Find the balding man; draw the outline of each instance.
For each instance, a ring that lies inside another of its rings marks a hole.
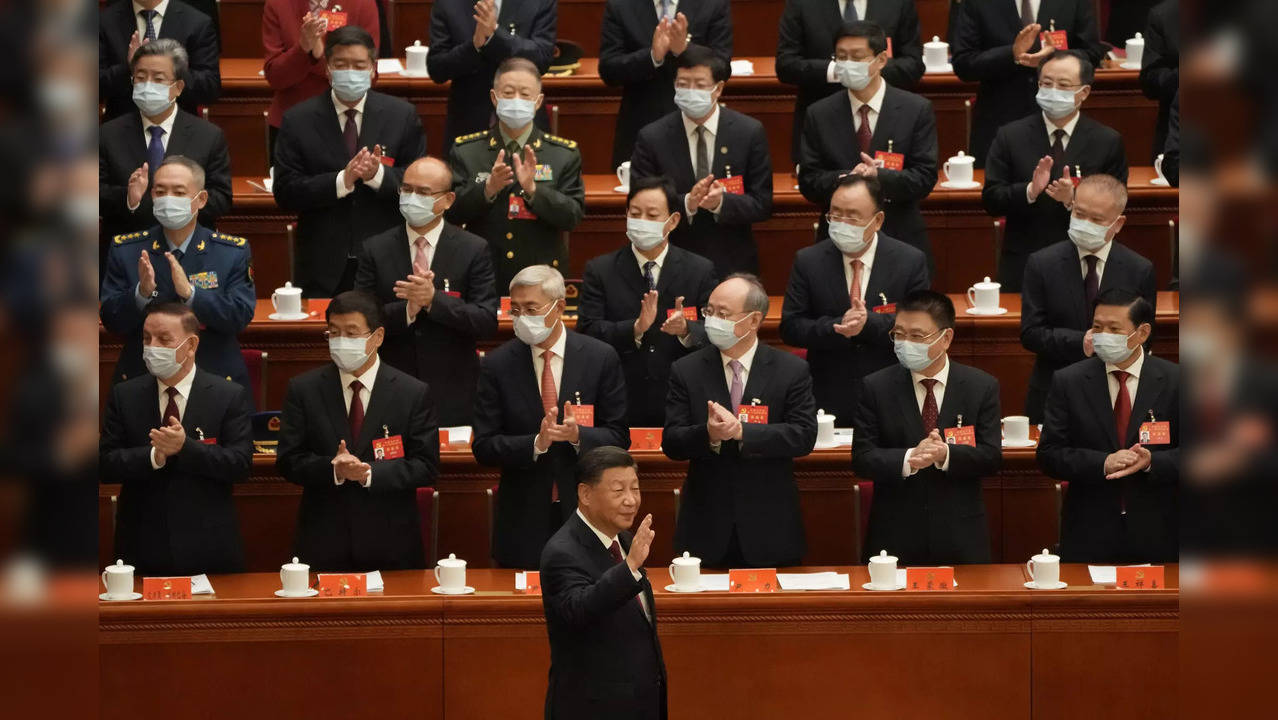
[[[707,336],[712,344],[675,362],[671,369],[662,449],[673,460],[689,460],[675,536],[675,552],[687,551],[701,558],[708,568],[777,567],[799,564],[805,551],[804,530],[793,472],[793,459],[810,453],[816,440],[816,407],[807,363],[793,355],[760,342],[757,335],[768,309],[768,296],[757,276],[735,273],[715,288],[703,313]]]
[[[1043,406],[1055,371],[1092,356],[1092,314],[1096,298],[1106,289],[1119,288],[1136,292],[1152,305],[1156,300],[1153,263],[1114,240],[1125,224],[1126,186],[1110,175],[1093,175],[1084,178],[1077,187],[1069,220],[1068,239],[1033,253],[1026,263],[1022,292],[1021,340],[1024,347],[1035,354],[1036,358],[1028,389],[1026,412],[1033,423],[1042,422]]]
[[[400,187],[399,208],[405,222],[364,241],[354,287],[374,294],[385,306],[386,336],[380,355],[391,366],[425,381],[431,388],[442,426],[471,425],[479,366],[475,342],[494,336],[497,328],[497,299],[488,244],[480,237],[444,221],[443,214],[452,204],[456,195],[451,190],[452,173],[445,161],[426,156],[406,167]]]

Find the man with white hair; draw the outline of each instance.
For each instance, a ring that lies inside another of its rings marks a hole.
[[[561,273],[547,265],[533,265],[519,271],[508,284],[516,337],[487,354],[482,364],[475,406],[473,453],[480,464],[501,467],[491,554],[499,566],[537,570],[543,545],[576,510],[575,466],[579,455],[593,448],[610,445],[628,449],[630,441],[626,422],[626,387],[618,355],[609,344],[567,329],[562,321],[565,305],[565,286]]]

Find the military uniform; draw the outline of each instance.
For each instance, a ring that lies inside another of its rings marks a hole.
[[[576,142],[545,133],[534,127],[527,139],[536,156],[536,192],[530,202],[516,179],[490,201],[485,198],[485,185],[498,154],[505,146],[498,126],[488,130],[456,138],[449,157],[456,200],[446,215],[449,220],[486,239],[492,253],[498,295],[507,295],[510,281],[518,271],[530,265],[547,264],[567,272],[568,246],[564,234],[579,223],[584,213],[584,186],[581,174],[582,159]],[[514,168],[508,152],[506,163]]]
[[[245,239],[216,232],[197,225],[179,261],[194,291],[188,303],[201,323],[200,339],[196,360],[200,368],[234,381],[248,389],[251,385],[236,337],[253,319],[256,303],[249,245]],[[174,289],[169,262],[163,254],[171,249],[159,225],[148,230],[117,235],[112,239],[100,294],[100,316],[107,331],[124,338],[124,345],[112,377],[113,384],[147,372],[141,353],[141,333],[147,302],[181,302]],[[155,272],[156,289],[151,298],[139,298],[137,265],[140,252],[148,252]]]

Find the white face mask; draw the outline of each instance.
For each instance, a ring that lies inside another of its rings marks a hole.
[[[750,317],[749,314],[735,322],[715,316],[706,316],[704,324],[708,339],[721,351],[726,351],[740,342],[743,338],[736,335],[735,328],[740,322]]]
[[[1059,120],[1069,116],[1075,111],[1077,91],[1073,91],[1050,88],[1040,88],[1036,96],[1036,102],[1045,115],[1054,120]]]
[[[945,335],[943,330],[932,342],[923,342],[904,340],[894,340],[894,352],[899,362],[910,371],[919,372],[925,369],[936,360],[930,356],[930,348],[938,342]]]
[[[1093,333],[1093,346],[1096,356],[1108,364],[1117,364],[1126,360],[1132,353],[1132,349],[1127,346],[1128,340],[1135,334],[1134,330],[1132,334],[1125,335],[1114,333]]]
[[[513,129],[520,129],[532,122],[535,116],[536,106],[534,101],[521,98],[498,98],[495,110],[496,115],[506,127]]]
[[[641,218],[628,217],[626,235],[637,250],[644,251],[650,250],[660,245],[665,239],[665,221],[648,220]]]
[[[835,245],[844,254],[856,254],[861,252],[869,245],[868,230],[869,225],[858,225],[842,222],[830,222],[828,232],[831,239]]]
[[[331,337],[329,341],[330,356],[336,366],[344,372],[352,373],[364,365],[371,356],[366,350],[368,337],[353,338],[345,337]]]
[[[1072,242],[1080,249],[1086,252],[1095,252],[1105,245],[1108,240],[1109,229],[1113,227],[1114,222],[1108,226],[1104,226],[1071,215],[1068,235]]]
[[[835,62],[835,76],[845,88],[858,92],[868,86],[871,80],[870,71],[871,62],[864,62],[849,60],[840,60]]]
[[[401,192],[399,206],[401,214],[412,227],[420,228],[431,224],[438,216],[434,209],[436,199],[432,196],[425,196],[415,193],[409,193]]]
[[[182,370],[182,361],[178,361],[176,356],[177,350],[185,345],[186,339],[177,346],[172,348],[159,346],[144,346],[142,350],[143,359],[149,373],[158,379],[162,380],[172,377]]]
[[[547,327],[546,320],[550,314],[549,310],[542,315],[522,314],[514,321],[514,333],[519,340],[530,346],[535,346],[545,341],[550,335],[553,329],[553,325]]]
[[[193,205],[193,198],[168,195],[153,199],[153,215],[164,228],[171,230],[176,230],[184,227],[189,224],[196,214]]]
[[[155,117],[165,112],[174,101],[170,99],[170,90],[174,84],[167,84],[148,82],[134,83],[132,99],[143,115],[149,117]]]

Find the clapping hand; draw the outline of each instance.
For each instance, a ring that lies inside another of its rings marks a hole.
[[[514,171],[505,161],[505,149],[500,150],[488,177],[485,183],[485,196],[490,201],[504,188],[514,180]]]
[[[688,334],[688,325],[683,306],[684,296],[677,296],[673,311],[664,322],[661,328],[661,332],[681,338]]]
[[[186,435],[184,429],[176,417],[170,417],[167,425],[150,430],[149,435],[152,447],[156,454],[157,464],[163,464],[167,458],[175,456],[180,452],[186,441]]]
[[[863,298],[856,298],[849,309],[838,323],[833,326],[836,333],[848,338],[858,335],[864,328],[868,318],[868,315]]]
[[[636,337],[642,336],[654,323],[656,319],[658,299],[658,294],[656,290],[648,290],[642,298],[639,316],[634,323],[634,333]]]
[[[331,462],[337,477],[344,481],[349,480],[362,483],[370,470],[371,466],[361,461],[354,455],[348,452],[344,439],[339,442],[336,455]]]
[[[655,533],[651,530],[652,520],[652,514],[647,514],[634,534],[626,559],[626,563],[632,572],[638,572],[647,558]]]
[[[1063,205],[1071,205],[1074,198],[1075,186],[1071,178],[1069,165],[1067,163],[1064,168],[1062,177],[1050,183],[1046,189],[1048,196],[1059,202]]]

